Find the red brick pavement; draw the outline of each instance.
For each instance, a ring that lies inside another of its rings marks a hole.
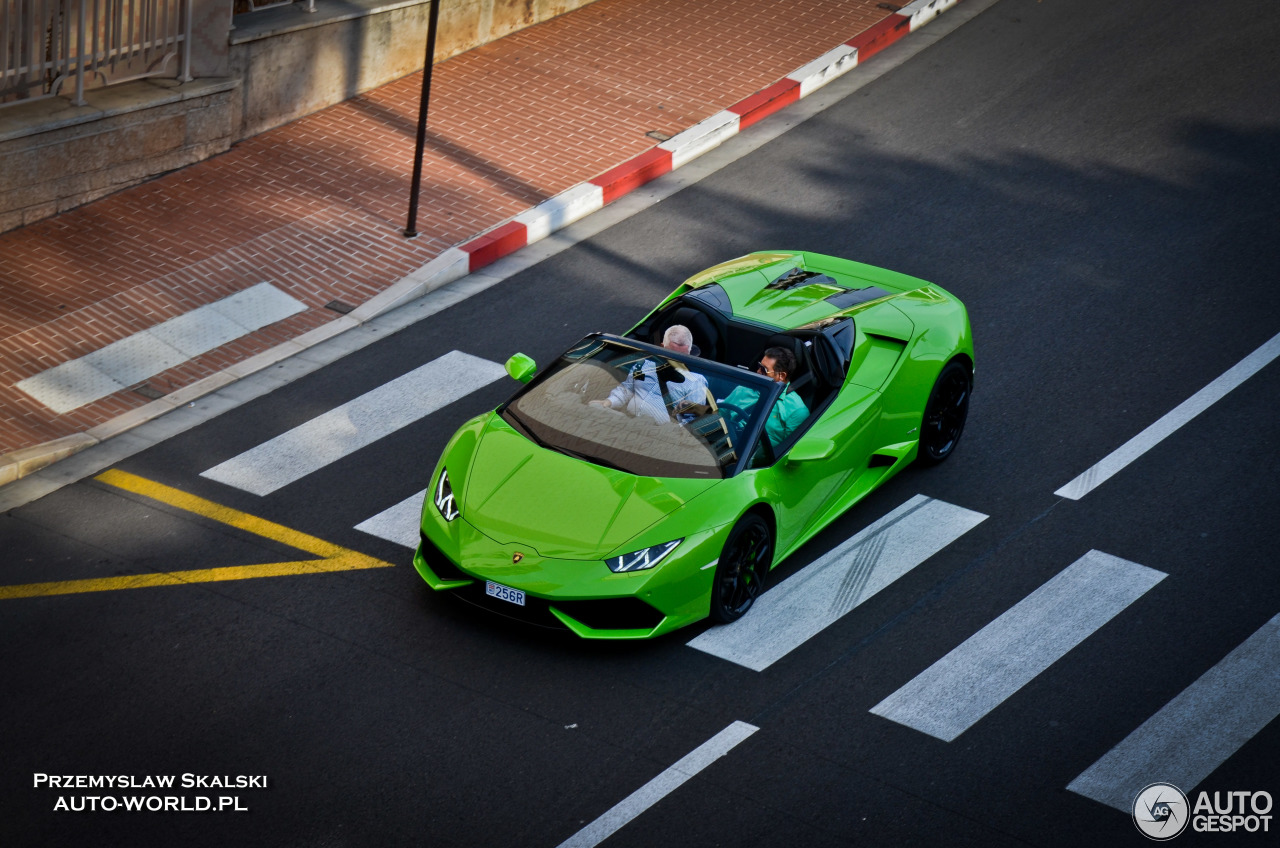
[[[884,19],[892,12],[872,0],[599,0],[588,6],[456,57],[435,68],[417,239],[403,239],[421,77],[416,74],[239,144],[229,152],[44,221],[0,235],[0,455],[86,430],[149,402],[137,391],[124,391],[59,416],[15,388],[20,380],[265,280],[306,303],[308,310],[180,365],[147,382],[162,393],[180,388],[338,317],[324,305],[336,299],[357,306],[446,249],[655,145],[647,131],[674,134],[763,88]]]

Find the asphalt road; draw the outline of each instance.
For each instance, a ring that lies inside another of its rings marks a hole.
[[[661,202],[463,302],[118,464],[124,471],[394,564],[387,568],[0,601],[4,683],[0,690],[0,844],[558,846],[736,721],[759,729],[608,838],[606,845],[1145,845],[1130,816],[1065,787],[1280,612],[1277,546],[1280,365],[1270,364],[1078,501],[1054,492],[1280,333],[1280,51],[1280,9],[1266,0],[1219,6],[1175,0],[1044,2],[1002,0],[930,47],[802,124]],[[758,673],[686,646],[704,625],[645,644],[595,644],[510,624],[427,591],[403,548],[352,528],[419,490],[455,426],[506,398],[513,384],[500,380],[274,493],[261,497],[202,478],[199,473],[454,349],[499,362],[518,349],[546,363],[586,331],[626,329],[683,277],[721,260],[762,248],[805,249],[857,259],[938,282],[968,304],[977,348],[977,384],[967,430],[955,456],[937,469],[909,469],[824,531],[779,570],[789,577],[918,493],[985,514],[983,522],[775,664]],[[869,711],[1092,549],[1169,575],[950,743]],[[9,585],[303,559],[290,547],[89,478],[0,516],[0,584]],[[34,785],[37,775],[264,775],[269,787],[176,792],[235,796],[249,812],[58,812],[58,799],[111,793]],[[1270,721],[1196,788],[1280,792],[1280,726]],[[1182,833],[1175,844],[1275,844],[1272,834]],[[1280,686],[1275,666],[1254,672],[1272,693]]]

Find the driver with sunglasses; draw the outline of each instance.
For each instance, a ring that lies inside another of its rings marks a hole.
[[[809,414],[806,404],[789,386],[790,375],[794,373],[797,363],[793,352],[783,347],[771,347],[765,350],[756,368],[757,372],[775,381],[788,385],[771,410],[765,424],[765,431],[773,446],[779,445],[802,424]],[[738,386],[721,402],[747,410],[760,400],[757,391],[744,386]]]

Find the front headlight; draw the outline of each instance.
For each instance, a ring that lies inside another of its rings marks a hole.
[[[637,551],[608,559],[606,563],[610,570],[616,573],[630,572],[648,569],[656,566],[673,551],[684,539],[679,539],[666,543],[653,546]]]
[[[446,469],[442,469],[434,491],[433,502],[446,522],[450,522],[457,518],[459,513]]]

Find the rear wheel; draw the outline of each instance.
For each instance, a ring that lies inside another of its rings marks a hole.
[[[972,378],[968,369],[963,363],[953,360],[944,367],[933,387],[925,409],[921,426],[918,457],[923,464],[932,465],[944,461],[953,451],[963,431],[967,415],[972,387]]]
[[[763,590],[765,578],[772,562],[773,544],[772,532],[768,523],[756,513],[749,513],[739,520],[730,533],[716,568],[711,598],[710,615],[715,622],[724,623],[735,621],[747,612]]]

